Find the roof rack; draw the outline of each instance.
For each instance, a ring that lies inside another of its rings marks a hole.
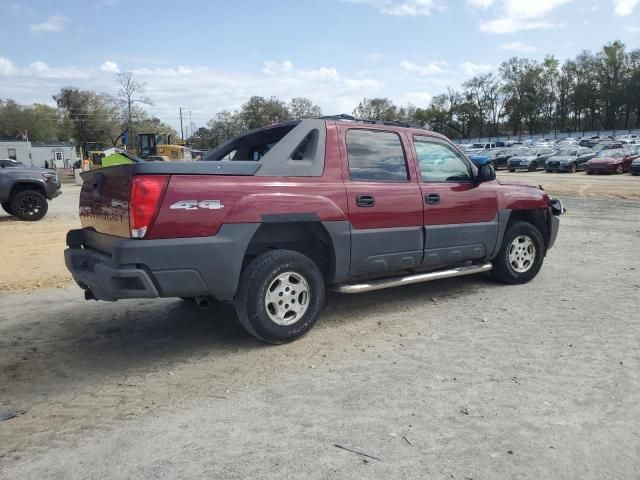
[[[329,120],[350,121],[359,123],[374,124],[378,125],[395,126],[410,128],[422,129],[427,130],[425,126],[418,124],[392,120],[366,119],[357,118],[351,115],[345,114],[338,114],[336,115],[332,115],[319,117],[319,119],[324,120]]]

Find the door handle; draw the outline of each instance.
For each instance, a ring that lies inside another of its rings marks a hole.
[[[360,207],[371,207],[375,205],[375,197],[372,195],[367,194],[363,194],[361,195],[357,195],[356,198],[356,205]]]
[[[425,194],[425,202],[430,205],[440,204],[440,195],[435,193]]]

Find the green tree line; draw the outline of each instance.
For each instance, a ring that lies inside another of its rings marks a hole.
[[[460,89],[449,88],[447,92],[434,96],[427,106],[397,105],[387,98],[364,98],[351,113],[358,118],[402,121],[423,125],[453,138],[544,133],[552,131],[562,132],[640,128],[640,49],[629,51],[621,41],[615,41],[605,45],[596,53],[585,51],[563,62],[549,54],[543,61],[514,57],[502,63],[495,72],[477,75],[463,83]],[[77,143],[98,142],[106,146],[122,142],[122,133],[128,131],[130,146],[137,133],[152,132],[176,134],[173,128],[146,113],[142,105],[152,105],[152,100],[145,96],[145,86],[128,73],[121,73],[116,78],[118,90],[115,96],[67,87],[53,96],[57,107],[39,104],[24,106],[12,100],[0,100],[0,138],[20,138],[28,133],[29,140],[38,141],[73,141]],[[320,107],[307,98],[294,98],[288,102],[272,97],[253,96],[236,111],[221,111],[193,133],[187,142],[196,148],[210,149],[245,131],[284,121],[323,115]]]

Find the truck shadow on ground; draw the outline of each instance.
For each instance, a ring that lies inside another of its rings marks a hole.
[[[44,389],[57,388],[51,385],[51,374],[61,378],[60,385],[85,381],[88,377],[93,381],[99,376],[127,375],[141,372],[151,365],[153,369],[168,368],[199,358],[211,360],[231,354],[269,347],[249,335],[239,324],[232,305],[215,304],[207,310],[201,310],[194,304],[178,300],[149,300],[106,303],[85,302],[70,289],[59,303],[31,304],[20,311],[24,321],[17,319],[6,327],[0,321],[0,392],[9,398],[14,388],[39,390],[42,383]],[[482,275],[414,285],[355,295],[328,294],[326,307],[318,324],[308,335],[313,336],[316,330],[335,329],[337,335],[345,336],[341,329],[354,321],[380,314],[381,310],[392,311],[415,307],[437,299],[446,300],[471,294],[479,289],[493,288],[498,286]]]

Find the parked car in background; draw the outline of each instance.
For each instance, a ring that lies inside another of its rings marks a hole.
[[[507,167],[510,172],[514,172],[517,170],[523,170],[534,171],[539,168],[543,168],[546,160],[556,153],[556,150],[549,147],[544,147],[540,148],[531,148],[521,152],[507,160]]]
[[[597,144],[599,143],[601,139],[600,136],[596,135],[594,136],[586,136],[581,138],[578,142],[579,145],[583,147],[592,148]]]
[[[627,143],[634,144],[638,143],[638,136],[634,134],[629,134],[625,135],[622,135],[615,138],[616,141],[626,142]]]
[[[545,171],[548,173],[556,171],[565,171],[574,173],[578,170],[585,169],[586,162],[594,158],[596,154],[592,149],[583,147],[576,147],[572,148],[565,148],[561,150],[556,154],[545,161]]]
[[[56,171],[47,169],[27,167],[20,162],[10,159],[0,159],[0,204],[5,212],[22,220],[33,221],[39,220],[46,215],[48,208],[48,201],[61,194],[60,183]]]
[[[596,157],[586,163],[586,170],[587,174],[604,173],[613,173],[620,174],[630,171],[632,162],[640,156],[637,152],[631,150],[617,149],[605,150],[599,152]]]
[[[476,155],[472,155],[469,157],[477,166],[485,163],[489,163],[497,170],[501,168],[506,168],[508,159],[516,154],[517,149],[511,148],[499,148],[491,150],[486,153],[481,153]]]
[[[640,157],[639,157],[632,161],[630,168],[630,171],[631,175],[636,176],[640,175]]]
[[[603,141],[598,143],[592,148],[594,152],[598,153],[605,150],[609,150],[620,149],[624,148],[625,144],[621,143],[622,142],[610,141]]]
[[[481,152],[485,152],[483,151],[493,149],[496,147],[495,143],[474,143],[469,147],[465,150],[465,154],[472,155]]]

